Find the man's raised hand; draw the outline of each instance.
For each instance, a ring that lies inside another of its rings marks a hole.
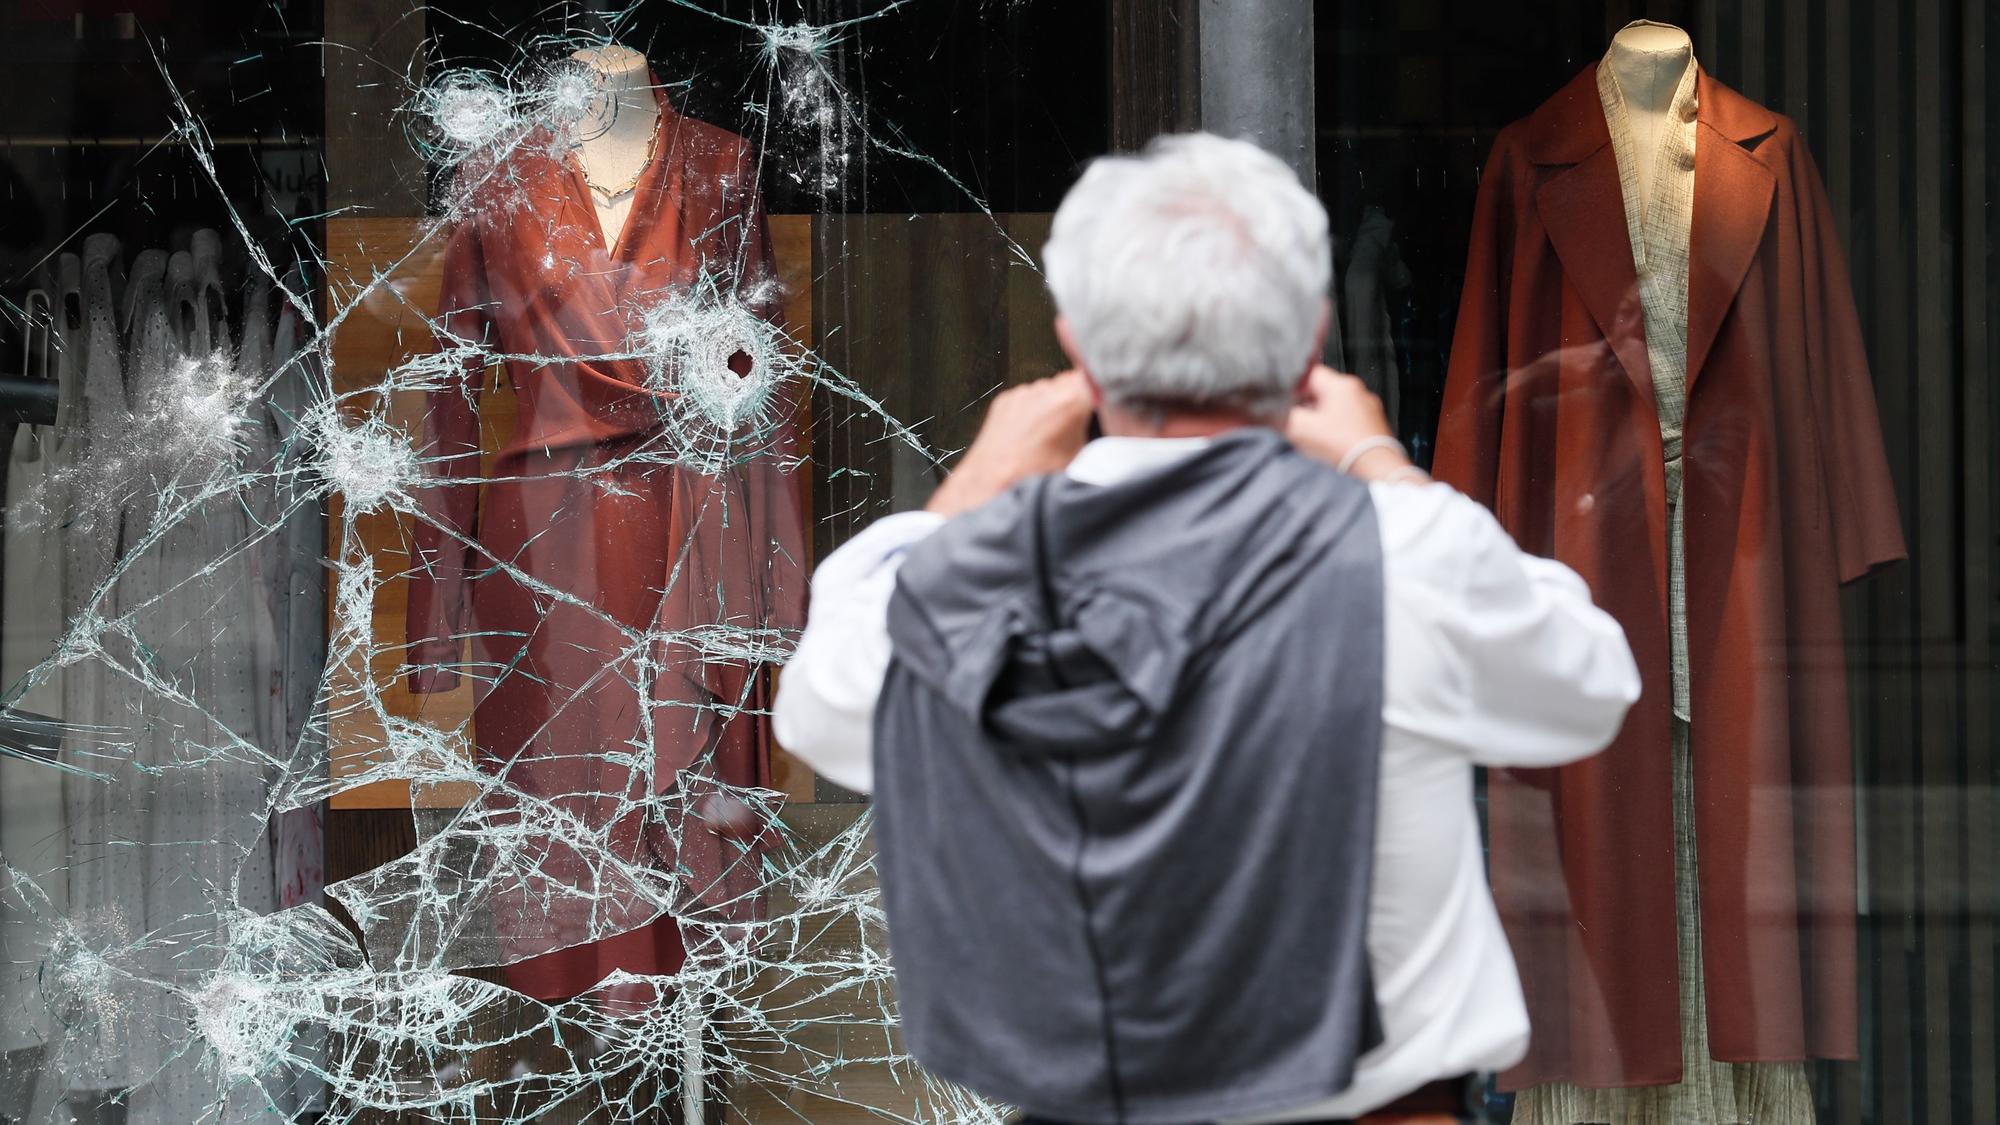
[[[1085,442],[1094,404],[1087,380],[1080,371],[1070,371],[1005,390],[993,399],[975,441],[925,507],[928,511],[950,516],[981,505],[1025,478],[1063,471]]]

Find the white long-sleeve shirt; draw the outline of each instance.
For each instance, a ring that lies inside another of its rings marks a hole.
[[[1584,581],[1562,564],[1522,553],[1486,510],[1443,484],[1371,485],[1382,543],[1385,611],[1384,727],[1368,948],[1385,1039],[1360,1059],[1352,1085],[1337,1096],[1250,1121],[1271,1122],[1360,1115],[1439,1077],[1509,1067],[1525,1054],[1530,1029],[1517,975],[1485,878],[1473,794],[1473,766],[1545,768],[1587,757],[1610,741],[1639,692],[1639,674],[1619,625],[1593,604]],[[864,793],[872,791],[872,717],[892,652],[885,619],[901,559],[909,547],[941,525],[943,517],[913,511],[882,519],[826,558],[814,575],[810,617],[775,701],[775,732],[780,743],[833,782]],[[1087,445],[1066,471],[1074,480],[1108,486],[1199,450],[1206,439],[1102,438]]]

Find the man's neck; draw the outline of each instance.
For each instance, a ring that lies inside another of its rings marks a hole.
[[[1273,420],[1238,411],[1221,409],[1197,411],[1180,410],[1151,413],[1125,410],[1105,404],[1100,407],[1098,417],[1105,436],[1144,438],[1174,438],[1211,437],[1248,426],[1271,426]]]

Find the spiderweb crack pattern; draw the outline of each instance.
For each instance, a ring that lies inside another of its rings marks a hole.
[[[807,1121],[814,1105],[850,1101],[894,1121],[999,1122],[1001,1109],[923,1073],[901,1049],[865,816],[818,838],[799,835],[775,792],[725,783],[695,760],[664,774],[656,746],[681,732],[764,714],[753,676],[732,696],[687,690],[692,668],[746,669],[783,662],[796,635],[719,593],[714,617],[674,630],[634,625],[514,559],[479,555],[485,575],[505,575],[544,610],[586,618],[617,639],[598,676],[644,702],[631,738],[597,747],[596,759],[632,781],[585,804],[524,785],[508,763],[482,762],[466,727],[429,725],[397,710],[384,675],[423,670],[423,659],[377,625],[385,580],[427,565],[371,545],[363,521],[392,516],[477,551],[464,529],[437,520],[422,497],[443,478],[478,487],[520,479],[482,469],[477,451],[424,450],[393,404],[478,391],[467,371],[598,363],[637,365],[660,404],[653,431],[610,459],[559,472],[608,496],[631,490],[634,474],[669,469],[711,478],[760,461],[796,471],[805,454],[779,436],[807,395],[823,394],[929,465],[944,456],[771,316],[784,294],[742,258],[618,309],[629,331],[596,354],[513,354],[410,301],[400,277],[463,223],[525,213],[535,204],[520,155],[567,160],[603,91],[588,68],[527,60],[506,73],[451,66],[409,83],[402,131],[449,184],[408,252],[360,277],[337,276],[325,255],[298,271],[274,262],[226,193],[206,126],[160,63],[182,140],[229,211],[234,248],[297,337],[281,355],[158,319],[128,328],[144,345],[118,384],[90,385],[76,454],[18,507],[79,543],[55,648],[0,699],[13,706],[41,685],[89,683],[95,705],[60,724],[60,752],[40,757],[0,741],[0,750],[56,772],[99,831],[58,866],[0,854],[9,953],[32,984],[47,1060],[23,1120],[67,1122],[72,1090],[103,1090],[147,1121],[188,1108],[200,1122],[275,1121],[310,1108],[334,1124],[401,1112],[441,1121],[535,1121],[548,1107],[587,1100],[616,1123],[698,1116],[704,1096],[760,1086],[805,1094],[772,1103]],[[866,114],[829,54],[860,23],[892,17],[908,0],[829,24],[742,21],[686,0],[659,1],[754,33],[760,71],[745,83],[752,177],[838,198],[869,154],[905,161],[986,205],[888,122]],[[344,918],[310,900],[281,909],[255,861],[284,816],[382,781],[466,797],[423,814],[414,850],[326,889]],[[334,557],[310,561],[324,579],[325,650],[303,722],[289,726],[242,703],[249,686],[220,684],[219,648],[270,643],[277,608],[247,595],[286,567],[287,536],[335,512]],[[572,1001],[535,1001],[493,980],[495,966],[631,931],[665,915],[679,919],[688,955],[670,974],[614,973]],[[365,305],[401,305],[438,339],[359,392],[337,390],[335,341]],[[495,914],[524,908],[581,921],[523,945],[496,937]],[[842,1089],[843,1076],[862,1066],[885,1070],[908,1095],[891,1110]],[[378,731],[357,770],[328,771],[334,729]],[[715,525],[756,526],[740,497],[718,493],[698,514]],[[176,908],[127,910],[114,888],[173,886]],[[194,293],[168,262],[141,262],[131,284]],[[693,861],[687,829],[718,824],[721,855]],[[692,552],[673,561],[662,598],[701,580]],[[488,684],[510,669],[456,662],[454,672]],[[536,43],[536,59],[595,42]],[[650,851],[629,842],[650,832],[668,843]],[[551,725],[575,720],[556,700]],[[993,223],[1020,263],[1033,261]],[[755,196],[754,181],[718,189]]]

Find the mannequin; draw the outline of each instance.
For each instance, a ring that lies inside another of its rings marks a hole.
[[[1606,58],[1623,96],[1636,153],[1644,154],[1636,169],[1642,195],[1650,197],[1658,167],[1659,138],[1667,123],[1674,95],[1687,69],[1694,65],[1692,41],[1686,32],[1678,27],[1641,20],[1628,25],[1613,37]]]
[[[571,57],[589,67],[599,79],[602,92],[590,102],[577,128],[578,149],[606,248],[617,246],[635,204],[637,181],[657,154],[660,112],[648,62],[642,53],[613,42],[577,50]]]
[[[452,384],[428,392],[422,445],[434,463],[407,588],[412,691],[451,691],[468,654],[475,669],[473,735],[480,766],[499,780],[478,798],[499,817],[543,816],[519,846],[494,850],[490,887],[504,983],[536,999],[563,1002],[593,993],[614,970],[651,978],[679,972],[692,937],[760,918],[763,845],[745,846],[695,808],[707,795],[771,790],[762,663],[713,659],[680,640],[718,626],[793,627],[803,595],[803,531],[792,467],[800,461],[790,410],[734,433],[696,435],[741,456],[709,473],[678,456],[689,435],[667,427],[667,400],[631,341],[645,311],[687,293],[730,299],[775,320],[778,289],[752,147],[743,137],[678,113],[636,51],[603,43],[564,61],[578,73],[603,75],[570,109],[557,143],[516,145],[458,169],[468,200],[446,233],[437,321],[442,339],[483,342],[515,391],[516,424],[487,467],[479,405],[488,359],[456,365]],[[401,864],[370,878],[421,877]],[[651,754],[607,753],[608,747],[649,747]],[[492,956],[479,937],[463,956]]]
[[[1517,1092],[1515,1125],[1811,1124],[1814,1115],[1804,1062],[1861,1057],[1855,795],[1841,590],[1906,557],[1899,508],[1836,214],[1797,125],[1692,65],[1682,32],[1641,22],[1497,136],[1478,186],[1433,467],[1436,478],[1486,505],[1523,548],[1570,565],[1624,630],[1646,687],[1617,736],[1596,758],[1554,770],[1489,772],[1490,879],[1535,1028],[1526,1055],[1499,1083]]]

